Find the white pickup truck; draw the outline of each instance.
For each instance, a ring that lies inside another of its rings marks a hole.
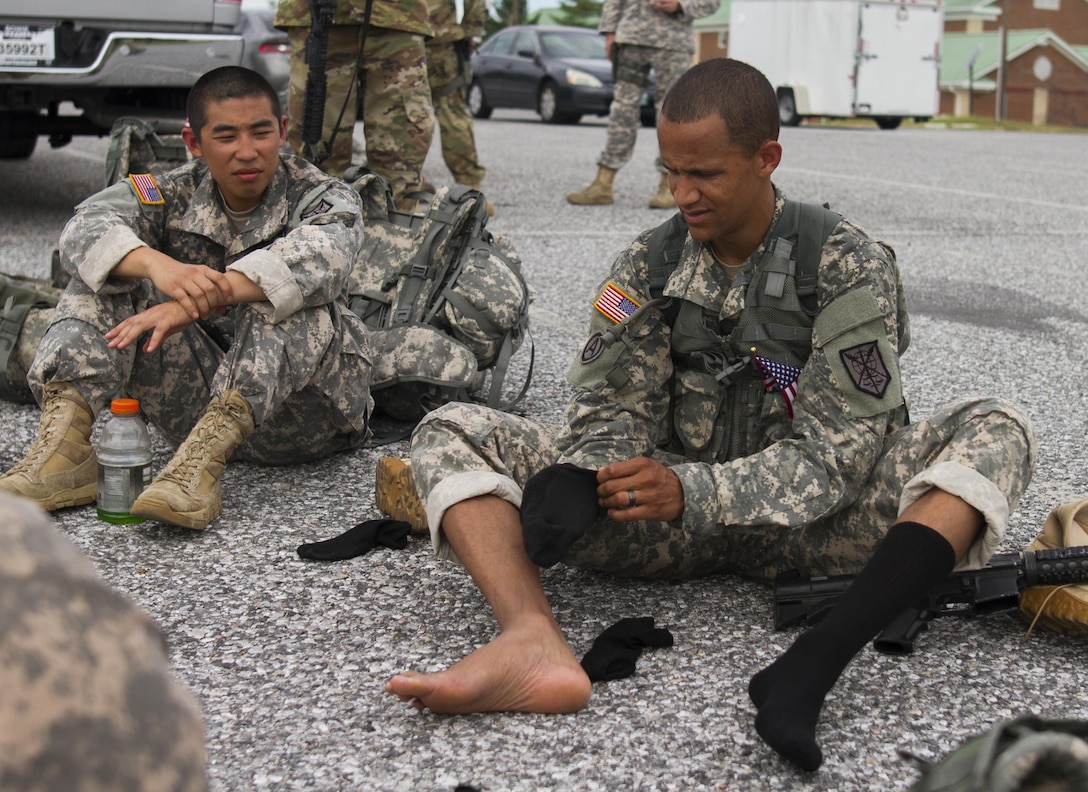
[[[67,144],[74,135],[107,135],[116,117],[134,115],[155,122],[162,132],[178,132],[184,122],[186,94],[198,77],[213,67],[242,62],[243,38],[235,31],[240,19],[240,0],[4,0],[0,6],[0,160],[30,157],[39,136],[48,136],[54,148]]]

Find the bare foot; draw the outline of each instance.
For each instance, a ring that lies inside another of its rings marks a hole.
[[[442,713],[497,712],[570,713],[581,709],[590,697],[591,683],[554,621],[533,617],[505,630],[489,643],[473,652],[447,670],[431,674],[409,671],[392,677],[384,689],[416,707]]]

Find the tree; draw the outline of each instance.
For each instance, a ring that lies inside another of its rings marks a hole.
[[[526,24],[529,18],[528,0],[498,0],[491,8],[485,26],[485,34],[489,36],[498,30],[511,25]]]
[[[555,19],[560,24],[596,28],[600,20],[604,0],[561,0]]]

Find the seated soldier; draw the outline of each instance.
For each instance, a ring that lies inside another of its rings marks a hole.
[[[652,231],[645,232],[619,255],[593,303],[590,337],[569,371],[574,393],[563,427],[543,427],[518,416],[460,404],[444,406],[427,416],[413,434],[410,472],[422,499],[436,550],[462,563],[489,603],[501,629],[494,640],[437,674],[408,671],[390,678],[385,689],[416,707],[454,713],[489,711],[574,712],[587,704],[591,681],[571,651],[541,586],[540,567],[559,562],[624,576],[682,579],[725,573],[768,579],[791,568],[808,575],[861,573],[830,614],[750,683],[758,732],[777,752],[809,771],[823,762],[814,729],[825,697],[851,659],[883,627],[959,564],[981,567],[995,550],[1034,467],[1035,439],[1026,416],[1000,399],[972,398],[946,407],[925,421],[908,423],[898,357],[907,344],[909,325],[893,251],[832,212],[787,201],[771,180],[782,156],[776,93],[764,76],[747,64],[719,58],[693,66],[665,97],[657,129],[662,160],[683,219],[671,271]],[[390,486],[406,480],[402,470],[386,470],[379,480]],[[819,226],[804,225],[811,210]]]
[[[368,437],[370,354],[365,325],[346,308],[346,281],[363,239],[359,197],[349,186],[293,155],[281,154],[287,126],[275,91],[258,73],[233,65],[208,72],[192,87],[187,106],[190,127],[182,133],[195,160],[159,177],[135,174],[82,202],[60,236],[60,258],[72,276],[32,364],[27,380],[42,408],[39,433],[24,459],[0,478],[0,489],[33,500],[48,510],[90,503],[96,498],[97,461],[89,439],[96,414],[120,395],[138,399],[144,413],[178,451],[130,509],[134,515],[201,530],[221,513],[221,477],[226,461],[232,457],[267,464],[297,463],[361,445]]]

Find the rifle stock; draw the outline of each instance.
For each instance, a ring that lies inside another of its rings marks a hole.
[[[1026,586],[1088,583],[1088,546],[1033,552],[1029,551],[994,555],[986,566],[980,569],[955,572],[943,581],[920,602],[898,616],[874,639],[874,647],[879,651],[891,654],[911,654],[918,634],[926,629],[931,619],[951,615],[985,615],[1014,610],[1019,607],[1020,592]],[[786,572],[776,578],[774,596],[774,623],[777,630],[819,621],[832,607],[853,581],[853,576],[820,576],[803,578],[796,572]]]

